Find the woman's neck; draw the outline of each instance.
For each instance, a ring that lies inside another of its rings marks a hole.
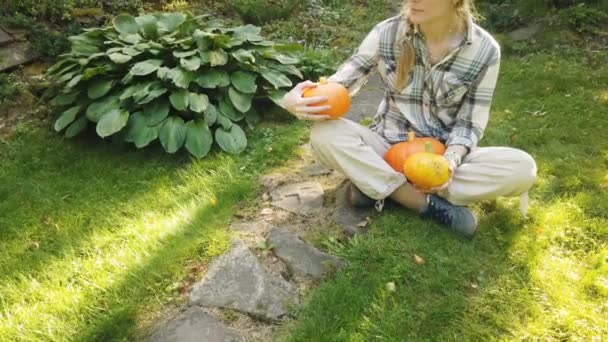
[[[464,24],[462,20],[456,15],[449,15],[449,16],[438,18],[431,21],[426,22],[419,25],[421,31],[427,41],[432,42],[439,42],[444,40],[445,38],[463,31]]]

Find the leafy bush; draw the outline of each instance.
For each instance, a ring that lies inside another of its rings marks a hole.
[[[335,73],[339,59],[331,50],[309,50],[304,53],[301,58],[298,67],[304,75],[304,79],[315,81],[324,76],[329,76]]]
[[[602,23],[608,22],[608,14],[598,9],[585,5],[585,3],[581,3],[577,5],[564,10],[560,13],[560,17],[565,21],[572,30],[582,34],[592,34],[596,32]]]
[[[292,55],[300,46],[276,44],[259,36],[260,28],[250,25],[227,28],[217,21],[207,21],[205,16],[194,17],[190,14],[163,13],[145,15],[135,18],[128,15],[121,15],[113,19],[113,26],[85,30],[83,34],[70,37],[72,45],[71,52],[65,55],[48,72],[56,83],[58,92],[51,103],[67,108],[55,121],[55,129],[70,138],[83,131],[91,122],[96,125],[96,133],[102,137],[114,135],[141,148],[158,139],[168,153],[174,153],[184,146],[193,155],[200,158],[208,153],[214,140],[224,151],[237,154],[245,149],[247,142],[244,132],[236,122],[244,121],[251,125],[259,119],[253,105],[256,98],[269,98],[276,101],[284,95],[283,87],[290,87],[293,82],[285,75],[303,76],[294,65],[299,60]]]
[[[106,11],[112,13],[125,12],[136,13],[142,8],[142,0],[48,0],[0,0],[0,15],[13,16],[19,13],[32,18],[48,20],[54,22],[63,21],[70,18],[73,8],[102,7]]]
[[[9,100],[15,95],[18,93],[18,88],[13,83],[10,79],[7,74],[3,73],[0,73],[0,104],[1,104]]]
[[[295,9],[300,2],[299,0],[230,0],[231,7],[235,10],[244,22],[247,23],[259,25],[274,20],[283,19],[292,14]]]

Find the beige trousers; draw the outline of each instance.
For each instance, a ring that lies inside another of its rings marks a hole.
[[[328,167],[343,173],[350,180],[364,193],[376,200],[384,199],[407,181],[402,173],[394,171],[382,158],[391,145],[382,136],[366,127],[347,119],[319,121],[313,127],[311,133],[311,147],[318,161]],[[461,164],[455,171],[453,179],[445,196],[448,201],[456,205],[467,205],[474,202],[494,199],[498,197],[526,194],[533,184],[536,176],[536,163],[530,155],[521,150],[505,147],[477,147],[464,157]]]

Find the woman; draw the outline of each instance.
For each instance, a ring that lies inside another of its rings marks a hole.
[[[474,23],[474,11],[472,0],[405,0],[401,14],[377,24],[354,53],[327,81],[340,83],[347,87],[352,97],[364,85],[371,71],[376,68],[384,82],[384,96],[371,126],[367,128],[347,119],[327,120],[327,116],[314,114],[326,110],[327,106],[314,106],[324,98],[301,98],[303,90],[317,85],[309,81],[300,83],[283,98],[283,107],[300,119],[317,121],[311,131],[311,144],[316,157],[324,164],[345,174],[351,181],[346,199],[353,205],[358,206],[376,204],[379,211],[387,197],[419,213],[422,218],[431,219],[471,239],[477,230],[477,221],[474,215],[465,205],[502,196],[526,195],[535,180],[536,166],[531,156],[520,150],[504,147],[476,147],[488,122],[490,105],[498,75],[500,59],[500,47],[491,35]],[[447,147],[444,157],[450,165],[450,179],[446,184],[423,194],[409,184],[403,174],[394,171],[382,158],[392,144],[407,140],[407,133],[411,129],[419,136],[432,136],[443,142]]]

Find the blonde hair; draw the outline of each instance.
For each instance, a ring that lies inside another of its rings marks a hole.
[[[403,90],[407,84],[409,75],[415,63],[415,51],[410,41],[406,39],[402,48],[401,55],[397,64],[396,76],[396,86],[398,90]],[[480,18],[480,17],[474,5],[473,0],[455,0],[456,15],[465,22],[471,17],[475,21]],[[408,0],[403,0],[401,12],[405,25],[409,25],[408,16],[409,18],[409,9],[407,5]]]

